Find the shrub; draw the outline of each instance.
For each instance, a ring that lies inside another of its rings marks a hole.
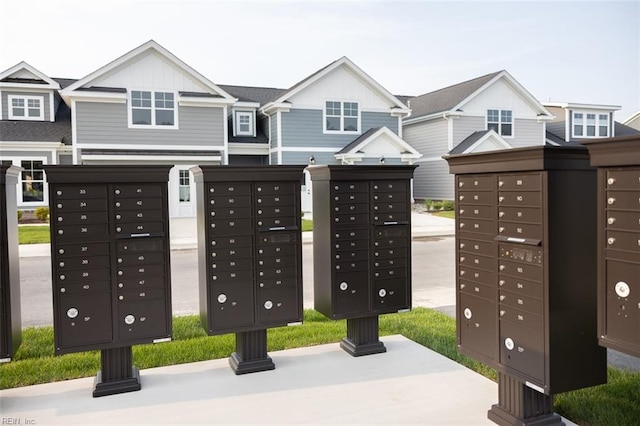
[[[19,222],[22,218],[23,214],[24,213],[20,210],[17,211],[17,216]]]
[[[39,220],[44,221],[49,221],[49,208],[47,207],[39,207],[35,210],[34,214]]]
[[[446,211],[451,211],[455,210],[455,205],[454,201],[449,200],[445,200],[443,201],[442,202],[442,209]]]

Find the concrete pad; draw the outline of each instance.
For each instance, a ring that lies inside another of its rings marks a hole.
[[[492,424],[487,418],[487,411],[497,400],[497,384],[478,374],[402,336],[396,335],[381,338],[387,348],[386,353],[354,358],[339,348],[337,343],[269,353],[276,365],[276,370],[237,376],[231,370],[226,359],[214,360],[145,370],[141,371],[142,391],[97,398],[92,397],[93,378],[80,379],[0,391],[0,406],[3,418],[20,418],[23,424],[38,424],[225,424],[229,423],[270,424],[298,423],[361,424],[451,424],[455,425]]]

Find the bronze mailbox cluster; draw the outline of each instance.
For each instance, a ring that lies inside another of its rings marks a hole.
[[[264,166],[260,167],[226,166],[202,166],[192,168],[198,196],[198,242],[200,309],[202,322],[209,335],[236,332],[236,350],[229,360],[236,375],[272,369],[274,365],[266,350],[266,328],[302,322],[302,262],[300,186],[303,175],[301,166]]]
[[[640,138],[636,136],[582,142],[589,150],[592,165],[598,167],[598,336],[601,345],[635,356],[640,358]]]
[[[378,339],[378,315],[411,309],[411,231],[410,224],[411,200],[410,181],[416,166],[329,166],[308,166],[313,183],[314,228],[314,301],[316,310],[333,319],[347,319],[347,336],[341,343],[341,347],[353,356],[367,355],[386,351],[385,347]]]
[[[167,195],[168,166],[138,166],[130,168],[119,166],[47,166],[46,171],[50,190],[51,254],[53,285],[55,350],[59,354],[97,349],[101,350],[102,367],[94,392],[95,397],[139,389],[138,371],[131,364],[131,345],[170,340],[172,319],[170,287],[170,264]]]
[[[553,413],[552,402],[553,394],[606,382],[606,351],[596,343],[596,172],[590,166],[587,150],[580,148],[533,147],[446,157],[455,176],[457,210],[456,231],[457,338],[460,351],[497,369],[499,373],[499,402],[489,410],[489,418],[499,424],[528,424],[539,421],[557,423],[561,418]]]
[[[13,358],[21,343],[22,338],[20,292],[19,253],[17,223],[17,209],[16,186],[18,182],[19,168],[0,164],[0,362],[9,362]]]

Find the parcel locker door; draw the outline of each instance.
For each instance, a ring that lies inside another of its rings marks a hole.
[[[640,264],[608,260],[606,264],[606,335],[608,339],[640,346]]]
[[[544,387],[545,383],[545,361],[544,338],[543,333],[535,331],[531,329],[520,327],[507,321],[500,321],[500,336],[499,341],[500,359],[500,363],[522,377],[534,380],[537,385]]]
[[[395,312],[400,310],[409,309],[411,305],[408,293],[408,277],[399,277],[397,278],[374,280],[374,298],[375,304],[373,308],[374,311],[389,312]]]
[[[369,274],[367,270],[352,272],[336,272],[333,282],[334,287],[335,307],[334,312],[337,315],[368,311],[370,309]]]
[[[266,289],[262,289],[258,290],[257,305],[257,309],[260,323],[264,324],[275,323],[283,324],[297,322],[302,320],[301,306],[298,306],[297,288],[294,286],[286,287]]]
[[[214,285],[210,287],[209,295],[210,299],[209,306],[211,307],[209,323],[212,330],[221,329],[238,328],[243,326],[252,325],[254,322],[254,305],[253,284],[232,283],[232,284]]]
[[[68,349],[80,346],[85,346],[94,344],[107,343],[112,341],[111,293],[98,293],[96,294],[68,294],[57,296],[57,310],[58,320],[56,344],[56,352],[61,353],[66,353]]]
[[[148,300],[129,302],[124,301],[118,303],[118,316],[117,320],[120,340],[125,341],[132,340],[162,338],[170,335],[170,330],[167,329],[167,320],[166,299],[164,297]]]
[[[495,363],[496,316],[495,305],[493,301],[477,297],[464,293],[460,293],[459,298],[460,299],[457,315],[459,319],[458,341],[459,347],[467,353],[478,354]]]

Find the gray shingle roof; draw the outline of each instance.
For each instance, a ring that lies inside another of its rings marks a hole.
[[[347,145],[342,149],[335,154],[343,154],[348,153],[359,144],[364,140],[371,136],[374,133],[381,129],[381,127],[376,127],[368,130],[353,141]]]
[[[234,97],[238,98],[239,101],[250,102],[258,102],[262,106],[279,96],[286,91],[285,89],[258,87],[235,86],[229,85],[217,85],[221,88]]]
[[[492,79],[503,71],[499,71],[493,73],[460,83],[412,98],[408,100],[408,105],[412,112],[410,118],[415,118],[441,112],[449,111]]]
[[[42,121],[32,121],[4,120],[0,121],[0,141],[6,141],[43,142],[61,142],[66,145],[70,145],[72,140],[71,119],[71,111],[67,105],[61,102],[58,108],[57,114],[54,122]]]
[[[561,145],[575,146],[580,145],[576,139],[565,141],[565,129],[566,121],[562,121],[556,121],[547,123],[546,128],[546,138]],[[640,131],[637,130],[618,122],[614,122],[615,130],[615,136],[627,136],[640,134]]]
[[[463,153],[470,147],[487,134],[491,130],[485,130],[479,131],[474,132],[465,139],[459,144],[450,151],[449,154],[459,154]]]

